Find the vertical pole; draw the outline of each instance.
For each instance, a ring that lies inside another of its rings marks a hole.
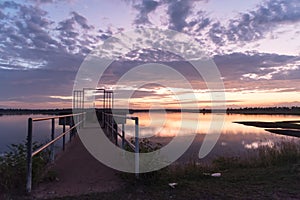
[[[114,138],[113,135],[113,118],[111,114],[110,117],[110,123],[109,123],[111,127],[111,130],[110,135],[112,139]]]
[[[79,106],[79,93],[80,92],[76,91],[76,110],[78,110]]]
[[[82,108],[84,111],[84,103],[85,93],[84,95],[85,91],[83,87],[82,92]]]
[[[54,139],[55,127],[55,120],[53,117],[51,121],[52,121],[51,125],[52,123],[51,130],[51,141],[55,140]],[[51,144],[51,153],[50,158],[52,164],[54,161],[55,155],[54,148],[54,144],[55,143]]]
[[[69,133],[69,141],[73,140],[72,139],[72,137],[74,133],[74,129],[72,129]],[[72,128],[74,123],[73,122],[73,116],[70,117],[70,121],[69,128],[71,129]]]
[[[112,93],[110,91],[109,96],[109,100],[110,98],[109,104],[111,111],[112,109]]]
[[[81,99],[81,94],[79,90],[78,93],[78,110],[80,110],[81,105],[81,101],[80,103]]]
[[[107,117],[105,113],[106,111],[106,92],[105,89],[103,94],[104,96],[104,105],[103,105],[104,119],[105,123],[104,124],[104,129],[106,126],[106,117]]]
[[[108,110],[109,106],[109,90],[106,94],[106,107]]]
[[[86,118],[86,113],[84,111],[83,116],[83,129],[85,124]]]
[[[27,193],[29,193],[31,192],[32,184],[32,118],[29,118],[28,121],[28,127],[27,144],[27,166],[26,189]]]
[[[78,91],[78,108],[80,112],[81,102],[81,93],[82,92]]]
[[[103,109],[105,109],[106,105],[106,92],[107,91],[103,90]]]
[[[111,100],[111,107],[113,110],[114,106],[114,93],[112,91],[111,95],[112,99]]]
[[[109,92],[107,92],[106,97],[107,97],[106,100],[106,105],[107,103],[106,107],[109,108]]]
[[[103,99],[102,112],[102,121],[103,125],[102,123],[103,129],[105,126],[105,117],[104,113],[105,103],[105,90],[103,90]]]
[[[107,110],[109,106],[108,105],[108,99],[109,101],[108,96],[108,90],[106,93],[106,110]]]
[[[76,112],[77,114],[77,110],[79,106],[78,105],[78,96],[79,94],[77,90],[76,93]]]
[[[137,116],[135,119],[135,175],[137,179],[139,176],[139,121]]]
[[[77,100],[77,91],[75,89],[74,94],[74,108],[76,111],[77,102],[76,104]]]
[[[72,108],[75,109],[75,91],[73,91],[73,103]]]
[[[65,133],[66,119],[66,117],[64,117],[63,120],[63,133]],[[63,152],[65,149],[65,135],[63,135]]]
[[[80,100],[80,107],[82,111],[83,104],[82,103],[83,91],[80,91],[81,94],[80,97],[81,95]]]
[[[85,91],[83,88],[82,97],[82,113],[84,112],[84,108],[85,96]],[[83,114],[82,115],[82,122],[81,126],[83,129],[85,120],[85,115]]]
[[[106,133],[108,137],[109,135],[109,125],[108,127],[109,123],[109,116],[107,112],[106,115]]]
[[[117,134],[115,130],[115,125],[113,115],[112,118],[112,133],[115,144],[118,145],[117,140]]]
[[[126,148],[125,147],[125,126],[123,122],[122,124],[122,149]]]

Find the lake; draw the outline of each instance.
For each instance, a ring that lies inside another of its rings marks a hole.
[[[162,143],[166,143],[171,140],[173,136],[197,133],[195,141],[186,154],[189,154],[184,159],[197,157],[199,150],[205,134],[215,134],[221,132],[218,142],[207,158],[212,158],[218,156],[233,156],[242,154],[247,152],[251,149],[256,149],[257,147],[266,145],[271,146],[275,143],[285,140],[293,140],[299,142],[299,138],[278,135],[268,132],[261,128],[253,127],[235,123],[235,121],[270,121],[299,120],[300,116],[286,115],[253,115],[231,114],[224,114],[223,128],[219,131],[213,127],[210,128],[212,116],[211,114],[185,113],[183,118],[180,113],[159,113],[152,112],[148,113],[134,113],[133,116],[139,117],[140,129],[140,137],[149,137],[154,140]],[[27,133],[27,119],[30,117],[41,117],[41,115],[4,115],[0,117],[0,152],[4,152],[8,150],[8,145],[13,143],[16,144],[25,141]],[[43,142],[49,140],[51,131],[51,121],[42,121],[34,123],[33,130],[33,140]],[[133,123],[127,122],[126,129],[126,133],[128,137],[132,136],[134,128]],[[62,133],[62,126],[56,125],[56,134]],[[62,145],[60,141],[56,146]],[[196,123],[197,127],[192,128]]]
[[[48,115],[4,115],[0,117],[0,153],[2,153],[9,150],[9,144],[18,144],[26,141],[27,134],[27,130],[28,118],[48,117]],[[46,121],[42,121],[33,123],[33,141],[45,142],[50,140],[51,132],[51,120]],[[58,126],[56,120],[56,127],[55,131],[56,135],[62,132],[62,126]],[[62,146],[62,141],[60,141],[55,145]]]

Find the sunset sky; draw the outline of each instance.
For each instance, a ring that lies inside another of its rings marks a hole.
[[[0,0],[0,108],[56,108],[71,107],[73,86],[76,74],[85,57],[95,48],[111,36],[132,30],[138,27],[148,27],[173,30],[184,33],[195,39],[215,62],[220,71],[225,87],[227,107],[266,106],[300,106],[300,0],[254,0],[250,1],[234,0],[109,0],[36,0],[10,1]],[[161,87],[155,86],[150,92],[144,87],[132,100],[137,108],[148,107],[154,102],[168,105],[172,105],[170,94]],[[205,87],[199,88],[195,93],[201,107],[208,107],[210,99],[209,93]],[[107,84],[108,88],[115,88]]]

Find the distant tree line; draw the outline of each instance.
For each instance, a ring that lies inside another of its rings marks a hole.
[[[294,107],[256,107],[234,108],[229,108],[225,110],[214,110],[214,112],[220,113],[235,114],[283,114],[300,115],[300,107],[292,106]],[[71,108],[61,109],[8,109],[0,108],[0,115],[21,115],[36,114],[57,115],[68,114],[72,113],[72,109]],[[157,109],[152,111],[160,112],[162,111],[171,112],[180,112],[203,113],[211,113],[212,111],[211,109],[198,109],[200,110],[192,109],[167,109],[165,110],[161,109]],[[130,108],[129,113],[146,112],[150,111],[147,109],[131,109]],[[121,113],[128,113],[129,112],[125,109],[115,109]],[[100,110],[102,109],[98,109],[96,110]],[[90,109],[85,109],[88,110]]]
[[[230,108],[227,109],[227,113],[232,114],[287,114],[300,115],[300,107],[292,106],[294,107],[250,107],[240,108],[236,109]]]
[[[72,109],[6,109],[0,108],[0,115],[20,115],[37,114],[54,115],[67,114],[72,112]]]

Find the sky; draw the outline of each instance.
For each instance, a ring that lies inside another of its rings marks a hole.
[[[72,106],[72,91],[77,72],[84,60],[92,51],[111,37],[139,28],[154,28],[164,30],[168,29],[185,34],[192,38],[201,46],[214,62],[219,69],[225,88],[226,106],[235,108],[242,107],[293,106],[300,106],[300,0],[254,0],[250,1],[232,0],[102,0],[36,0],[10,1],[0,0],[0,108],[68,108]],[[114,86],[108,81],[102,86],[115,89],[120,93],[125,90],[134,89],[138,92],[129,100],[134,109],[154,106],[159,107],[176,108],[177,104],[170,92],[160,85],[148,85],[148,87],[136,88],[132,85]],[[164,58],[161,62],[168,64],[172,57],[167,52],[162,53],[158,50],[145,50],[141,52],[133,49],[131,59],[116,62],[110,75],[118,78],[116,70],[124,73],[134,65],[149,62],[145,57],[149,58],[152,63]],[[182,71],[199,86],[193,91],[197,99],[197,105],[203,108],[210,107],[211,95],[201,79],[197,80],[193,79],[193,74],[186,65],[178,61],[175,68]],[[178,90],[185,90],[178,85]],[[122,98],[118,103],[122,104]]]

